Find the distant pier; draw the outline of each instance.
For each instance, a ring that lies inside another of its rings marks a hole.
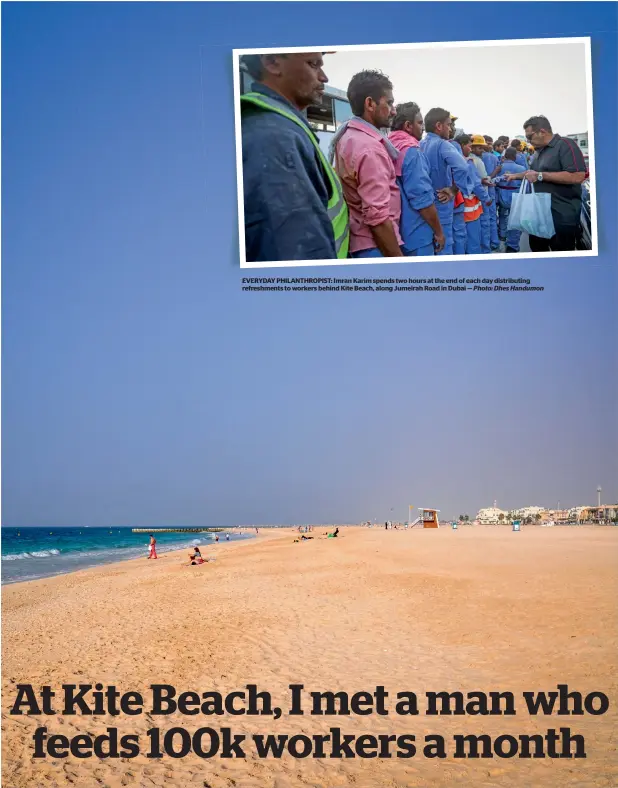
[[[176,527],[167,527],[165,528],[133,528],[131,532],[136,533],[193,533],[216,532],[224,531],[227,529],[220,527],[190,528]]]

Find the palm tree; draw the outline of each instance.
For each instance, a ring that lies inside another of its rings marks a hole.
[[[539,513],[538,512],[535,516],[535,518],[537,522],[541,520],[542,519],[542,515]]]
[[[503,523],[505,516],[503,513],[501,513],[498,515],[498,519],[500,523]]]
[[[466,519],[465,518],[463,514],[460,514],[459,517],[459,521],[462,522]]]

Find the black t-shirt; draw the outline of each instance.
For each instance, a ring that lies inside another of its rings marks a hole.
[[[536,151],[530,163],[530,169],[539,172],[587,172],[587,167],[582,153],[578,145],[572,140],[555,134],[548,145]],[[582,190],[580,184],[557,184],[537,181],[534,185],[534,190],[540,193],[546,192],[552,194],[552,211],[557,214],[560,222],[569,224],[578,222],[581,209]]]

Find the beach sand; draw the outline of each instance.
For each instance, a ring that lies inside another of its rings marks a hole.
[[[617,565],[618,529],[607,527],[529,527],[515,534],[506,526],[432,530],[342,529],[342,539],[322,539],[325,528],[314,528],[314,540],[298,545],[292,531],[263,530],[256,540],[208,547],[218,560],[200,567],[180,567],[186,553],[169,553],[156,562],[141,559],[3,588],[3,785],[12,788],[74,785],[83,788],[134,786],[241,788],[458,786],[558,788],[618,785],[616,741]],[[334,726],[349,734],[415,734],[418,754],[408,759],[257,758],[253,744],[246,744],[247,760],[214,758],[110,759],[32,760],[32,733],[42,724],[53,734],[102,733],[117,726],[121,735],[137,733],[145,751],[147,729],[229,727],[236,733],[326,734]],[[19,682],[59,689],[62,684],[98,683],[148,695],[150,683],[168,683],[180,691],[228,693],[254,683],[284,709],[283,717],[253,716],[9,716]],[[564,727],[585,737],[586,759],[453,759],[453,734],[533,734]],[[288,716],[290,684],[303,684],[306,691],[372,691],[380,684],[389,692],[387,716],[311,716]],[[440,691],[514,692],[517,716],[425,716],[425,692]],[[585,694],[601,690],[610,697],[610,710],[602,716],[528,716],[521,692],[556,689],[558,683]],[[415,717],[394,714],[396,692],[416,692],[421,713]],[[445,736],[448,758],[423,758],[423,740],[428,733]]]

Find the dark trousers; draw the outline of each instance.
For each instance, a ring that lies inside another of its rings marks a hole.
[[[563,251],[573,251],[576,247],[576,227],[572,228],[563,228],[550,239],[542,238],[531,235],[529,237],[529,244],[532,252]]]

